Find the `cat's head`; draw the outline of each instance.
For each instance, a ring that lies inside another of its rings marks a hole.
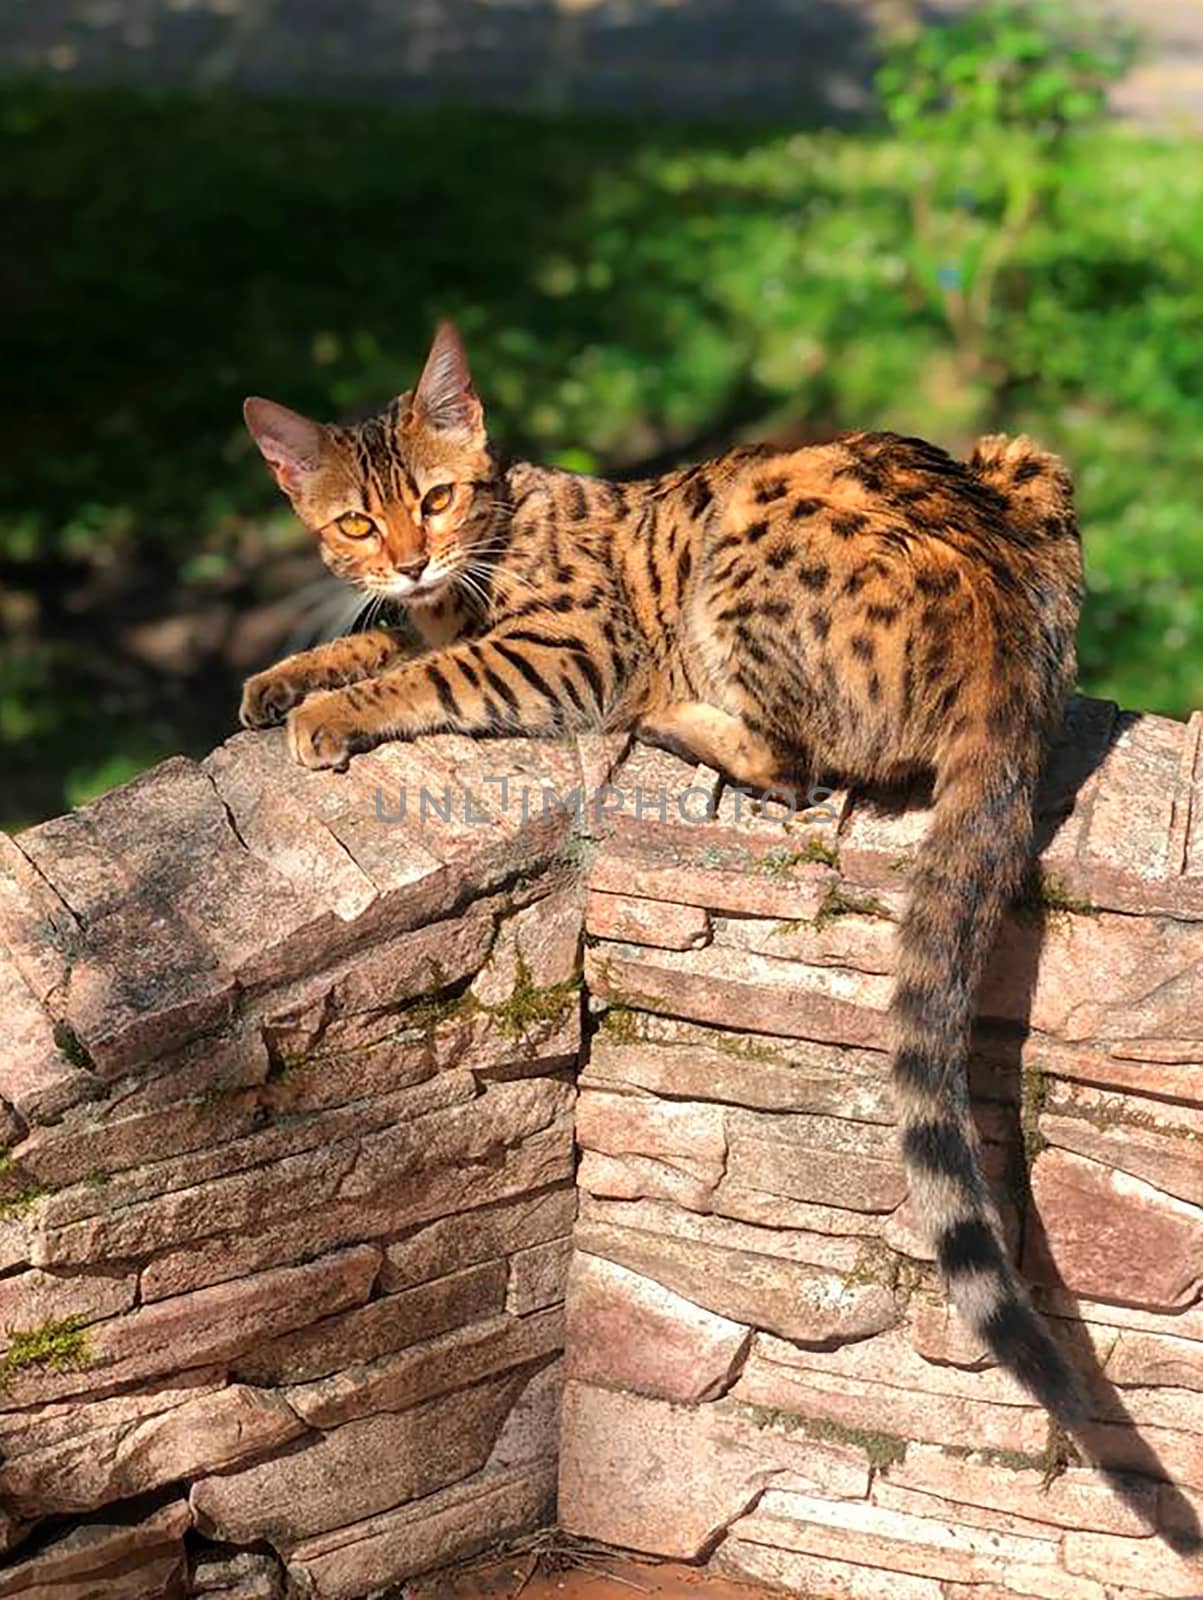
[[[459,580],[471,581],[471,563],[480,556],[494,518],[496,471],[485,432],[482,406],[475,392],[461,341],[450,322],[439,325],[418,384],[378,415],[350,427],[319,424],[271,401],[250,397],[243,406],[246,424],[278,483],[303,522],[318,536],[324,561],[335,574],[360,587],[411,607],[432,604]]]

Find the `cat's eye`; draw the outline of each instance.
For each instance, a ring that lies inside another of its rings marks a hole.
[[[422,512],[424,516],[432,516],[437,515],[449,508],[454,496],[454,490],[452,485],[443,484],[434,487],[427,491],[422,501]]]
[[[371,518],[359,513],[351,512],[343,515],[337,519],[337,526],[342,533],[348,537],[356,539],[364,538],[375,531],[375,525]]]

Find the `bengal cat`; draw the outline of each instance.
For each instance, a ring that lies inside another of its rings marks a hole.
[[[376,743],[446,729],[481,735],[631,728],[756,787],[800,766],[872,783],[924,771],[935,776],[935,813],[910,878],[910,901],[898,931],[893,1070],[913,1202],[928,1227],[954,1300],[997,1358],[1063,1423],[1080,1414],[1075,1379],[1032,1307],[1003,1246],[969,1114],[965,1062],[979,979],[1003,909],[1027,872],[1033,831],[1033,795],[1045,747],[1073,680],[1082,567],[1071,482],[1060,462],[1026,439],[983,438],[966,464],[928,443],[887,433],[855,433],[796,451],[749,447],[644,481],[617,483],[522,462],[504,466],[491,449],[459,337],[442,324],[415,389],[354,427],[319,425],[262,398],[246,402],[246,422],[277,480],[340,578],[404,605],[425,647],[415,655],[388,629],[359,633],[285,660],[247,682],[240,715],[249,728],[286,720],[291,754],[309,768],[337,767]]]

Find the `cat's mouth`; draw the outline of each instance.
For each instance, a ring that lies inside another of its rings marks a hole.
[[[453,580],[453,575],[444,571],[432,571],[427,570],[417,580],[400,575],[392,579],[383,590],[389,599],[407,606],[430,604],[445,595]]]

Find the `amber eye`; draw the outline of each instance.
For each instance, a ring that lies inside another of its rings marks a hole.
[[[422,501],[422,512],[424,516],[432,516],[437,515],[449,508],[454,496],[454,490],[452,485],[443,484],[431,488],[425,495]]]
[[[375,531],[375,525],[371,518],[359,513],[350,512],[339,517],[336,524],[340,531],[348,537],[356,539],[364,538]]]

